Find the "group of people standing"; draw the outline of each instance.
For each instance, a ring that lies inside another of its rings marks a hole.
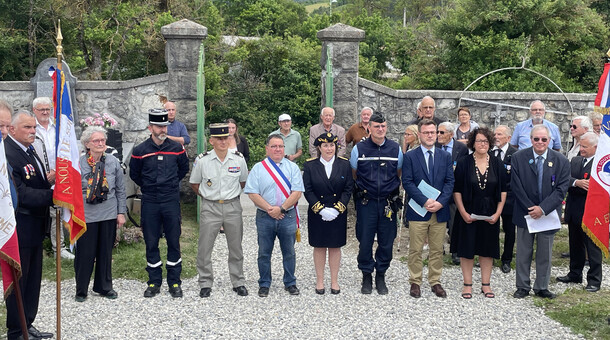
[[[409,294],[418,299],[422,294],[424,244],[428,244],[428,280],[432,293],[441,298],[448,296],[441,283],[445,237],[449,228],[451,250],[463,273],[462,298],[472,299],[474,256],[478,256],[481,269],[481,291],[487,299],[495,297],[490,283],[494,259],[502,258],[501,271],[509,273],[516,239],[516,299],[529,295],[531,262],[536,241],[536,279],[532,288],[537,296],[548,298],[556,296],[548,290],[554,233],[560,228],[561,204],[567,193],[566,219],[570,227],[570,273],[556,279],[561,282],[581,282],[586,252],[591,263],[586,290],[596,292],[601,282],[601,254],[579,227],[588,185],[588,174],[597,143],[594,120],[584,116],[574,118],[571,130],[575,142],[567,158],[558,152],[562,144],[557,126],[544,118],[544,103],[535,100],[530,107],[531,119],[517,124],[514,134],[508,126],[499,126],[493,132],[471,120],[468,108],[458,108],[458,126],[435,117],[435,100],[425,96],[418,105],[418,117],[407,125],[402,146],[387,137],[388,124],[384,116],[368,107],[361,110],[361,120],[346,131],[334,123],[335,111],[328,106],[321,110],[320,123],[310,128],[309,151],[312,157],[304,163],[303,174],[295,162],[303,153],[300,133],[291,129],[292,119],[287,113],[278,116],[279,129],[271,133],[265,141],[265,158],[248,170],[249,149],[246,139],[239,135],[235,120],[209,125],[211,150],[196,157],[189,180],[192,190],[202,198],[197,260],[201,298],[210,297],[213,288],[212,251],[218,234],[224,232],[229,250],[228,263],[232,289],[240,296],[248,296],[243,269],[243,225],[240,195],[243,190],[257,207],[256,220],[258,251],[258,296],[269,296],[271,284],[271,256],[276,237],[279,241],[284,269],[283,286],[290,295],[298,295],[294,244],[300,237],[300,220],[297,203],[303,193],[307,201],[308,240],[313,249],[317,295],[326,293],[324,268],[328,257],[331,294],[340,294],[339,275],[341,248],[347,241],[347,206],[353,196],[357,219],[358,267],[362,272],[361,294],[372,294],[373,280],[378,294],[389,294],[385,276],[391,262],[399,212],[402,207],[409,227]],[[184,125],[175,119],[176,105],[168,101],[162,109],[148,110],[150,137],[133,149],[129,165],[129,176],[142,190],[142,227],[146,248],[146,267],[149,277],[144,295],[147,299],[161,293],[163,263],[158,242],[163,234],[168,246],[166,265],[168,290],[172,298],[182,297],[180,238],[181,232],[179,184],[189,171],[189,162],[184,146],[191,141]],[[30,338],[50,338],[53,334],[39,331],[32,325],[36,315],[42,268],[42,240],[48,228],[54,178],[50,129],[43,119],[24,110],[12,115],[12,107],[0,100],[0,124],[19,202],[16,206],[17,228],[24,276],[21,283]],[[75,245],[76,301],[85,302],[95,264],[93,291],[111,300],[119,296],[112,286],[112,252],[117,228],[124,224],[126,209],[123,167],[115,157],[107,155],[106,132],[102,127],[88,127],[80,137],[85,151],[80,160],[87,231]],[[9,339],[18,338],[20,330],[14,295],[7,299]],[[33,111],[50,114],[52,102],[36,99]],[[505,233],[504,252],[500,258],[500,219]],[[42,159],[34,146],[35,139],[42,140]],[[407,198],[405,207],[400,195],[401,185]],[[47,134],[37,137],[38,124]],[[348,160],[346,145],[353,144]]]

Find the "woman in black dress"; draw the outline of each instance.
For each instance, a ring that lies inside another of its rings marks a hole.
[[[481,292],[488,298],[496,297],[490,288],[490,281],[493,262],[493,258],[499,258],[499,220],[506,198],[506,183],[502,175],[503,167],[502,163],[495,157],[490,156],[488,152],[494,140],[492,132],[486,128],[480,128],[474,130],[468,139],[468,146],[474,153],[458,160],[455,171],[454,200],[459,213],[455,217],[454,229],[451,242],[451,253],[457,253],[460,258],[464,285],[462,293],[463,298],[468,299],[472,298],[472,274],[474,255],[479,255],[479,260],[481,271]],[[482,217],[474,217],[470,214],[478,215]]]
[[[308,159],[304,165],[303,179],[305,188],[305,197],[309,203],[308,216],[308,234],[309,244],[314,248],[313,255],[316,274],[316,293],[324,295],[324,273],[327,248],[331,277],[331,294],[340,294],[340,288],[338,282],[338,277],[341,255],[341,247],[346,244],[347,215],[346,207],[350,199],[354,183],[350,165],[347,159],[336,156],[337,150],[337,137],[330,133],[324,133],[314,140],[314,146],[318,148],[319,157]]]

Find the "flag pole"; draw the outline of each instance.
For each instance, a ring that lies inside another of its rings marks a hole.
[[[56,252],[55,251],[56,259],[56,266],[57,270],[56,275],[56,338],[61,340],[61,249],[63,248],[63,244],[61,244],[61,234],[63,231],[61,227],[61,209],[55,207],[56,211]],[[58,29],[56,38],[57,44],[56,48],[57,54],[57,69],[61,71],[62,69],[62,64],[63,50],[62,43],[63,37],[61,33],[61,22],[58,18]],[[60,124],[55,113],[55,118],[56,124]],[[56,113],[58,108],[54,108]]]
[[[15,280],[13,284],[14,291],[17,304],[17,306],[22,333],[23,339],[25,340],[29,340],[29,333],[27,328],[27,324],[25,318],[24,309],[20,286],[17,272],[13,266],[10,266],[12,275]]]

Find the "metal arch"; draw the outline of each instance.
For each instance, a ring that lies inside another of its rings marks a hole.
[[[463,94],[473,85],[481,79],[487,76],[501,71],[510,70],[523,70],[531,72],[538,75],[542,77],[554,85],[562,94],[564,96],[570,107],[571,112],[574,113],[572,104],[567,96],[564,92],[556,83],[546,76],[537,71],[521,66],[519,67],[509,67],[498,69],[488,72],[481,76],[476,79],[472,82],[461,92],[458,103],[458,107],[460,107]]]

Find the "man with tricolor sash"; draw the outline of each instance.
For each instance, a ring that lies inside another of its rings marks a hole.
[[[274,134],[268,137],[266,141],[266,159],[254,165],[248,177],[244,191],[257,207],[256,222],[258,237],[258,247],[259,288],[258,295],[264,297],[268,296],[271,283],[271,256],[276,236],[279,240],[283,259],[284,276],[283,281],[285,289],[292,295],[298,295],[300,291],[297,287],[295,274],[296,260],[294,245],[297,238],[299,217],[296,205],[304,189],[301,172],[297,165],[284,157],[284,140],[280,135]]]

